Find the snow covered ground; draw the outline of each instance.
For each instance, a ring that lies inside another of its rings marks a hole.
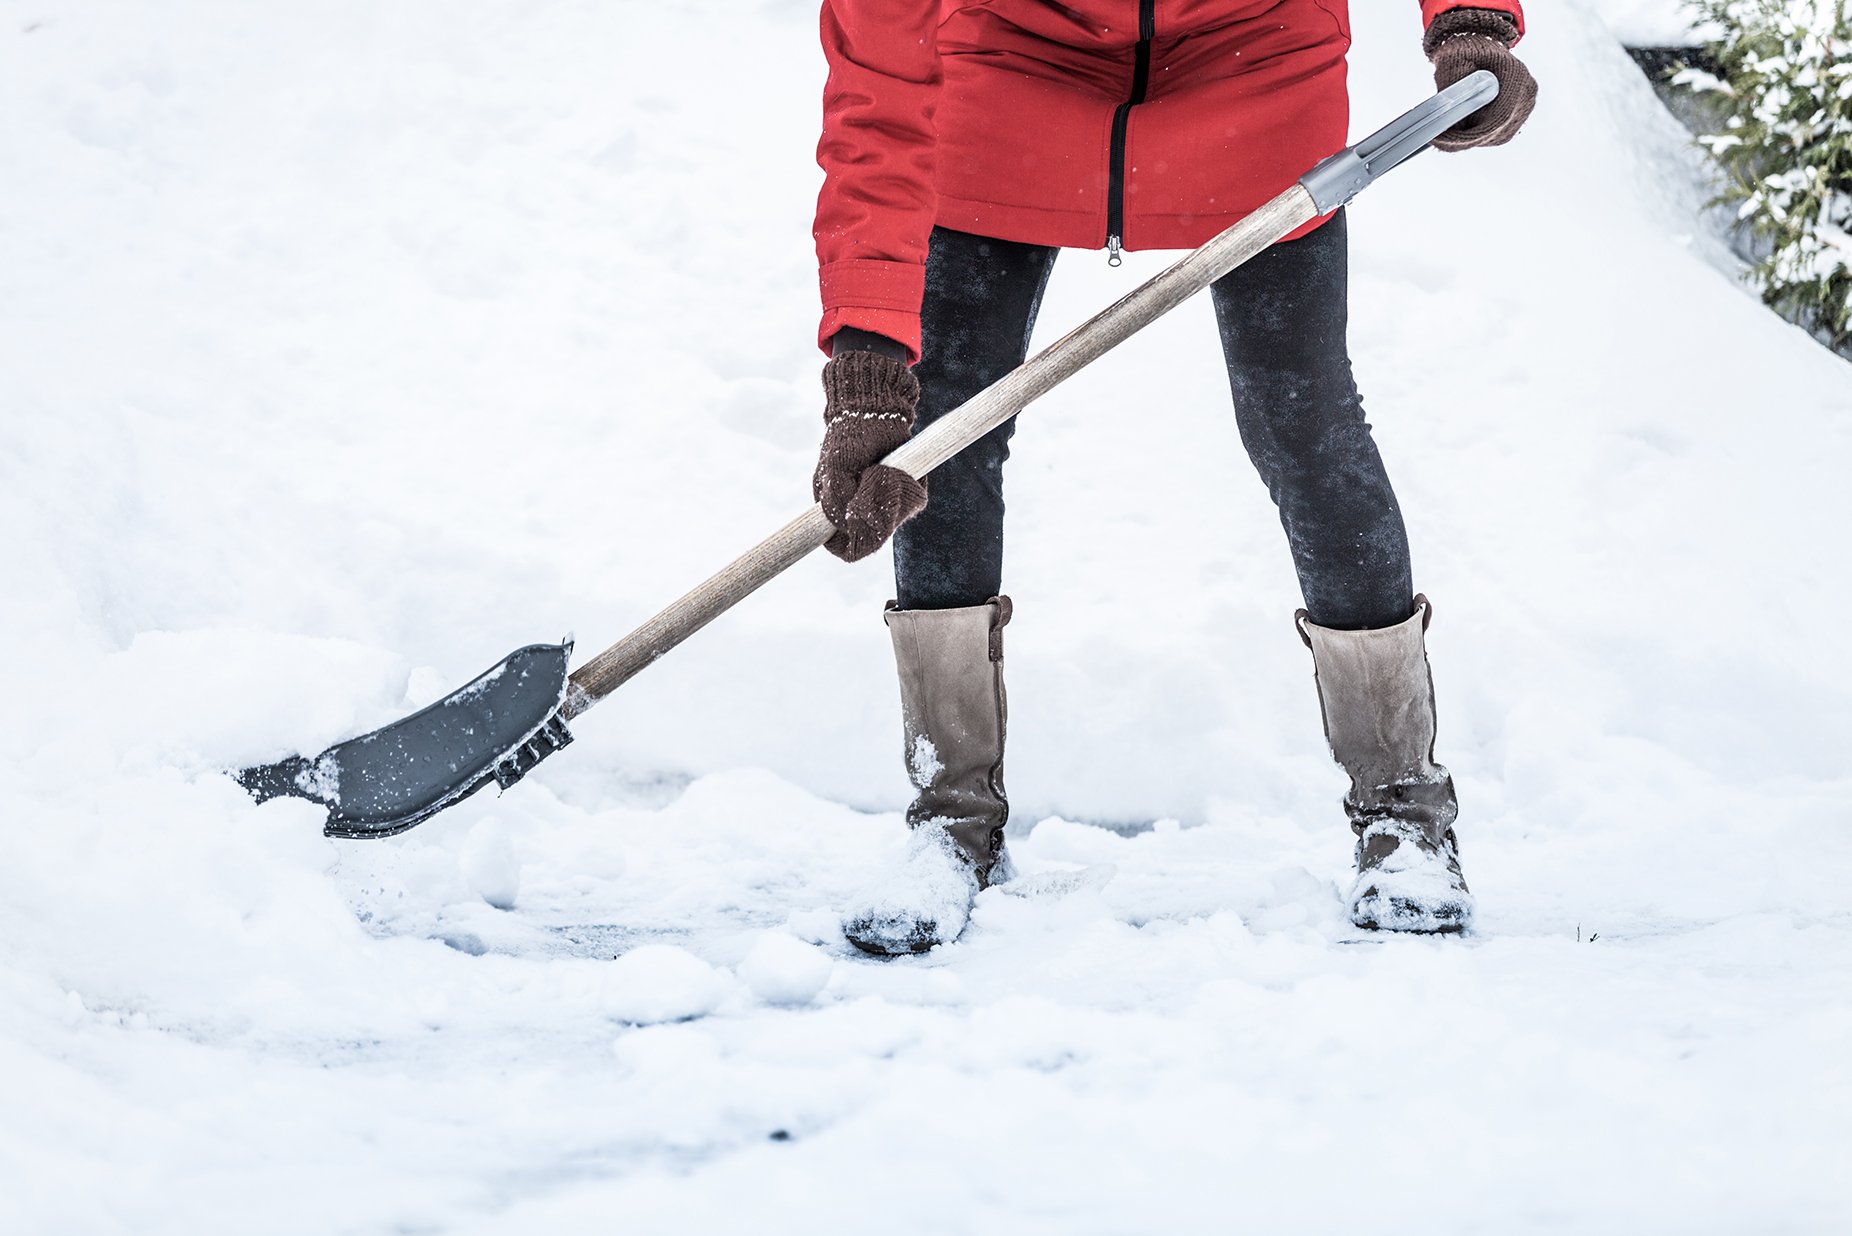
[[[1536,6],[1525,51],[1545,89],[1533,127],[1509,149],[1418,161],[1354,209],[1356,362],[1437,612],[1431,643],[1480,928],[1467,940],[1363,939],[1340,913],[1350,854],[1277,524],[1239,449],[1206,303],[1177,312],[1028,413],[1011,470],[1012,845],[1042,896],[985,895],[967,939],[923,959],[881,965],[844,948],[831,909],[901,848],[905,781],[885,631],[886,563],[807,562],[577,723],[578,743],[504,798],[483,795],[395,841],[329,843],[305,803],[253,805],[215,770],[307,749],[393,719],[535,639],[603,645],[802,507],[819,427],[810,220],[819,65],[810,0],[251,4],[12,0],[0,29],[0,656],[0,1231],[19,1233],[923,1232],[1843,1233],[1852,1024],[1852,645],[1844,637],[1852,369],[1759,308],[1697,210],[1707,192],[1678,131],[1585,0]],[[1373,127],[1430,88],[1412,1],[1356,5],[1357,122]],[[1067,254],[1039,332],[1048,340],[1164,262]]]

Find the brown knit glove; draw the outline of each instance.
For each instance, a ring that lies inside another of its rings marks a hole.
[[[1435,140],[1434,145],[1445,152],[1505,144],[1515,137],[1534,109],[1538,91],[1534,76],[1509,50],[1521,34],[1516,22],[1505,13],[1485,9],[1463,8],[1443,12],[1429,26],[1423,47],[1434,66],[1437,89],[1447,88],[1482,68],[1497,75],[1501,89],[1499,97],[1472,117]]]
[[[879,461],[909,438],[919,393],[919,383],[905,363],[873,351],[853,350],[838,355],[825,364],[822,376],[826,397],[824,438],[813,482],[813,492],[836,531],[825,547],[842,560],[853,562],[876,552],[904,521],[919,513],[928,502],[925,483]]]

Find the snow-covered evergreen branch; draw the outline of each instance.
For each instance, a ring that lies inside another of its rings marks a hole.
[[[1692,9],[1724,32],[1711,49],[1721,74],[1711,85],[1731,101],[1723,131],[1701,138],[1730,175],[1724,198],[1769,246],[1769,253],[1751,272],[1766,301],[1814,329],[1836,348],[1852,342],[1852,17],[1849,0],[1694,0]]]

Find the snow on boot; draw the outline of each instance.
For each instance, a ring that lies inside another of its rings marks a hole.
[[[899,674],[907,766],[917,793],[906,814],[913,835],[902,867],[864,897],[844,921],[845,934],[859,949],[882,956],[921,953],[962,934],[976,893],[1009,875],[1003,834],[1008,812],[1002,772],[1007,703],[1003,684],[1002,631],[1012,615],[1008,597],[998,597],[982,606],[945,610],[900,610],[890,605],[886,615]]]
[[[913,829],[904,861],[885,881],[861,896],[853,913],[844,920],[844,934],[858,949],[878,955],[893,956],[922,953],[957,938],[965,928],[973,902],[982,885],[976,865],[953,838],[944,820],[931,820]]]
[[[1352,922],[1362,928],[1417,932],[1458,932],[1471,925],[1475,902],[1460,869],[1456,834],[1457,800],[1450,774],[1432,759],[1436,725],[1433,686],[1423,638],[1432,610],[1425,596],[1415,597],[1415,614],[1399,625],[1374,630],[1342,631],[1315,626],[1303,609],[1295,616],[1298,629],[1314,656],[1317,684],[1330,749],[1352,779],[1344,804],[1356,835],[1357,877],[1348,906]]]

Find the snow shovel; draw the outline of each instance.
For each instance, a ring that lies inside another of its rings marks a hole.
[[[373,839],[403,832],[488,785],[511,786],[544,759],[573,740],[566,724],[719,616],[826,542],[835,531],[819,506],[815,505],[610,647],[570,672],[571,643],[533,645],[518,650],[467,685],[403,720],[337,744],[313,758],[295,756],[234,774],[259,802],[287,794],[327,807],[326,836]],[[1092,361],[1305,223],[1339,209],[1386,172],[1419,153],[1436,138],[1496,99],[1500,89],[1493,73],[1480,71],[1434,96],[1370,137],[1322,162],[1286,191],[1047,348],[887,456],[884,462],[919,479]]]

